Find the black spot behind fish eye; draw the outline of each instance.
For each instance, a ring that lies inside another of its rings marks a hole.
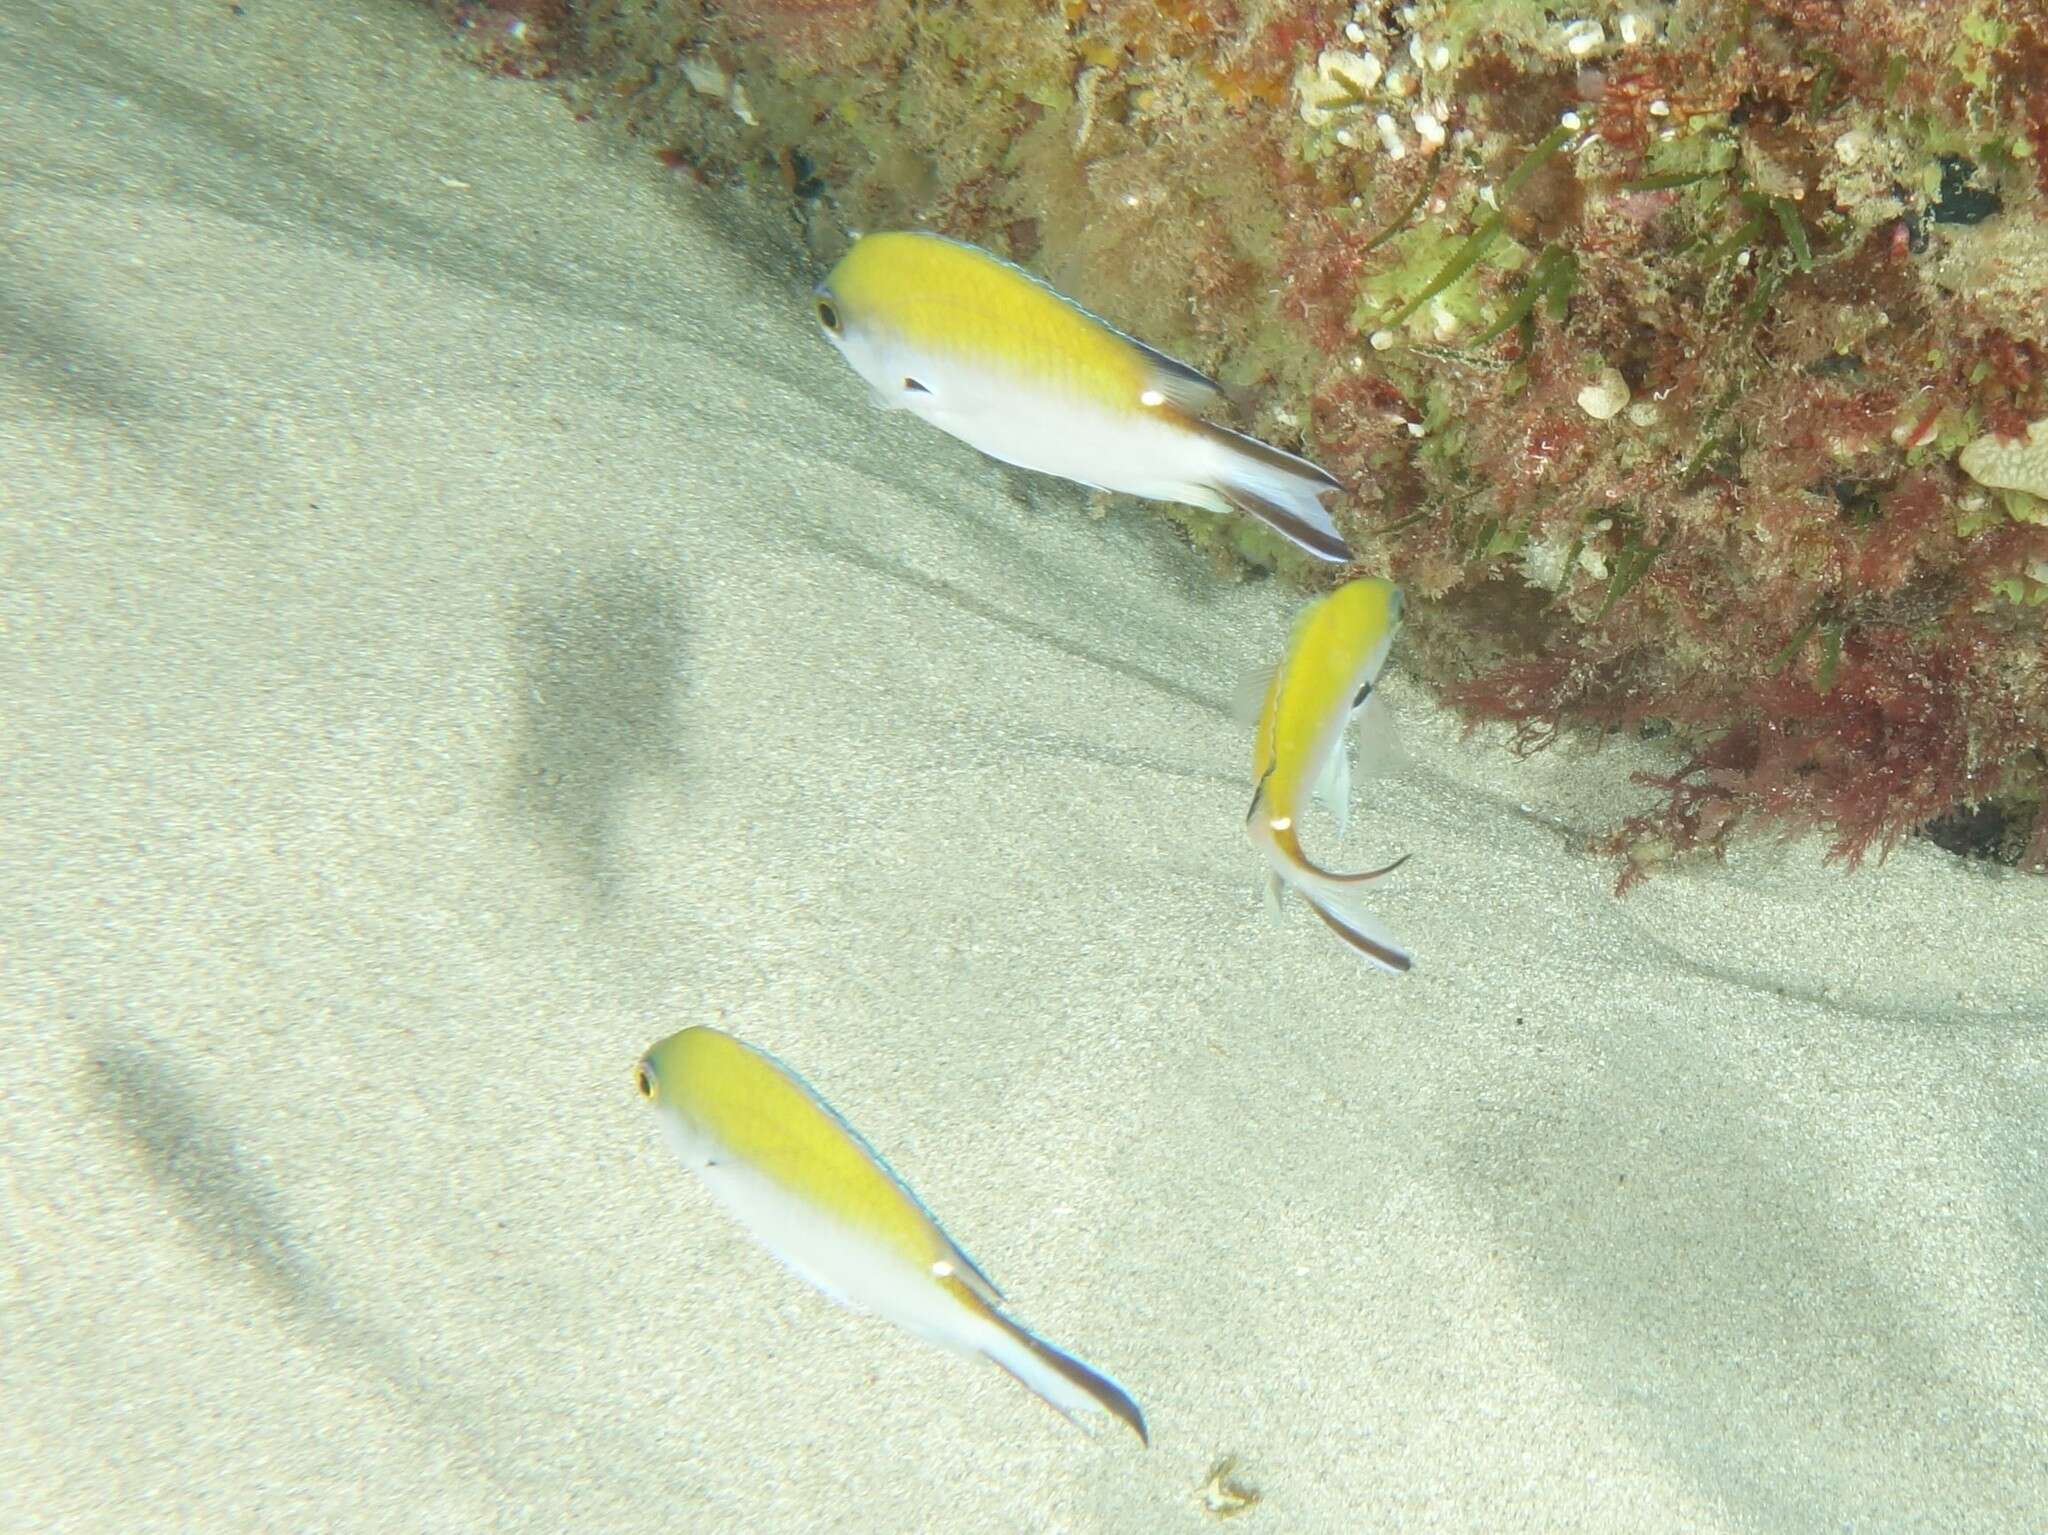
[[[835,305],[828,299],[820,298],[816,304],[816,314],[822,326],[828,331],[837,334],[841,328],[840,318]]]
[[[903,382],[904,392],[913,393],[930,394],[930,390],[918,380],[906,377]]]

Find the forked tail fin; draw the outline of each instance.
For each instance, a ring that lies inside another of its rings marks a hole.
[[[1352,948],[1378,968],[1393,974],[1406,974],[1412,967],[1412,958],[1385,926],[1362,910],[1347,889],[1302,881],[1293,885],[1318,917]]]
[[[1340,876],[1318,868],[1303,857],[1291,830],[1281,832],[1255,813],[1248,828],[1282,885],[1300,895],[1324,923],[1356,952],[1380,969],[1400,975],[1412,969],[1412,957],[1385,926],[1364,910],[1360,900],[1365,885],[1394,871],[1407,861],[1408,854],[1378,869]]]
[[[1111,1378],[1033,1334],[991,1307],[988,1314],[995,1325],[997,1335],[983,1351],[1002,1369],[1071,1420],[1077,1412],[1106,1411],[1130,1427],[1148,1448],[1150,1439],[1142,1412],[1126,1391]]]
[[[1192,421],[1190,425],[1208,441],[1215,453],[1211,489],[1230,506],[1262,522],[1315,558],[1332,563],[1348,563],[1355,557],[1320,498],[1343,485],[1309,461],[1212,422]]]

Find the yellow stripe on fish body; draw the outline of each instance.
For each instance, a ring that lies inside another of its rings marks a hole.
[[[1358,887],[1396,869],[1405,859],[1366,873],[1339,875],[1312,863],[1304,854],[1299,841],[1299,817],[1310,794],[1327,799],[1342,828],[1349,799],[1348,757],[1343,737],[1355,714],[1363,707],[1385,663],[1402,616],[1404,602],[1399,588],[1381,579],[1352,581],[1308,605],[1295,620],[1284,658],[1265,688],[1255,727],[1252,763],[1255,787],[1247,831],[1268,862],[1271,895],[1292,888],[1351,947],[1380,968],[1401,974],[1413,963],[1398,941],[1359,905]]]
[[[1257,722],[1253,771],[1270,814],[1295,819],[1306,793],[1321,776],[1330,753],[1339,748],[1344,729],[1380,670],[1402,618],[1404,600],[1400,589],[1388,581],[1367,578],[1350,582],[1305,607],[1293,624],[1285,657],[1268,685]]]
[[[816,314],[826,335],[887,408],[908,410],[998,460],[1109,490],[1255,517],[1322,561],[1347,561],[1351,554],[1321,498],[1341,485],[1309,461],[1200,418],[1220,396],[1219,386],[1194,369],[1117,330],[1020,268],[974,246],[922,232],[884,232],[860,238],[815,290]]]
[[[991,1359],[1063,1414],[1107,1410],[1149,1443],[1142,1413],[1127,1393],[1111,1379],[1036,1336],[997,1309],[1001,1294],[882,1159],[800,1076],[775,1058],[715,1029],[695,1026],[664,1039],[642,1057],[636,1078],[640,1092],[660,1113],[671,1144],[721,1203],[787,1266],[838,1302],[877,1314],[942,1347]]]
[[[747,1165],[774,1184],[814,1202],[834,1220],[875,1240],[907,1263],[928,1268],[959,1255],[944,1233],[866,1144],[808,1085],[778,1061],[713,1028],[681,1030],[647,1057],[671,1109],[688,1114],[698,1131],[732,1161]]]
[[[849,321],[863,315],[888,325],[909,348],[1014,374],[1020,381],[1059,386],[1111,410],[1137,414],[1154,365],[1138,345],[1021,269],[972,246],[921,233],[897,232],[864,236],[842,259],[823,284]],[[1215,387],[1188,369],[1188,394],[1213,393]]]

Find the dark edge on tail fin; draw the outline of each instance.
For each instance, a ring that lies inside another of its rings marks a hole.
[[[1296,888],[1319,918],[1349,946],[1392,971],[1406,975],[1412,968],[1412,958],[1399,950],[1389,949],[1362,934],[1353,931],[1323,905],[1298,886]]]
[[[1377,869],[1357,873],[1345,874],[1332,873],[1303,859],[1303,864],[1322,881],[1340,885],[1362,884],[1380,878],[1397,870],[1409,860],[1412,854],[1404,854],[1391,863]]]
[[[1216,491],[1235,509],[1267,525],[1284,538],[1326,563],[1345,564],[1353,561],[1354,556],[1348,544],[1302,521],[1285,508],[1263,499],[1245,494],[1240,488],[1226,484],[1215,486]]]
[[[1096,1400],[1135,1433],[1146,1448],[1150,1447],[1149,1434],[1142,1411],[1135,1402],[1117,1383],[1029,1331],[1000,1312],[991,1312],[996,1322],[1044,1362]],[[1028,1389],[1030,1385],[995,1358],[995,1363]]]
[[[1192,420],[1191,425],[1209,434],[1226,440],[1247,456],[1293,477],[1316,483],[1322,490],[1339,490],[1344,488],[1342,482],[1310,460],[1274,446],[1256,437],[1213,422]]]
[[[1305,523],[1287,508],[1249,494],[1236,485],[1218,484],[1213,488],[1238,511],[1257,518],[1312,555],[1329,563],[1344,564],[1356,559],[1352,550],[1339,536]],[[1345,488],[1338,479],[1308,460],[1277,448],[1254,437],[1200,418],[1183,416],[1187,428],[1225,442],[1246,457],[1313,487],[1314,496]]]

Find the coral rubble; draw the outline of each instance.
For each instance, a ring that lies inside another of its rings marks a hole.
[[[503,20],[533,9],[578,68],[574,91],[701,176],[781,184],[825,259],[852,229],[926,225],[1010,253],[1121,325],[1217,374],[1245,406],[1247,428],[1306,451],[1358,489],[1337,515],[1366,561],[1415,593],[1415,653],[1470,718],[1513,720],[1527,750],[1572,727],[1665,734],[1684,754],[1653,807],[1615,838],[1628,878],[1753,825],[1824,829],[1849,863],[1926,824],[1990,815],[2007,861],[2046,869],[2048,576],[2048,13],[2031,0],[1645,0],[1562,8],[1521,0],[1061,0],[596,0],[539,5],[458,5]],[[1315,578],[1257,530],[1173,508],[1197,538],[1306,582]]]

